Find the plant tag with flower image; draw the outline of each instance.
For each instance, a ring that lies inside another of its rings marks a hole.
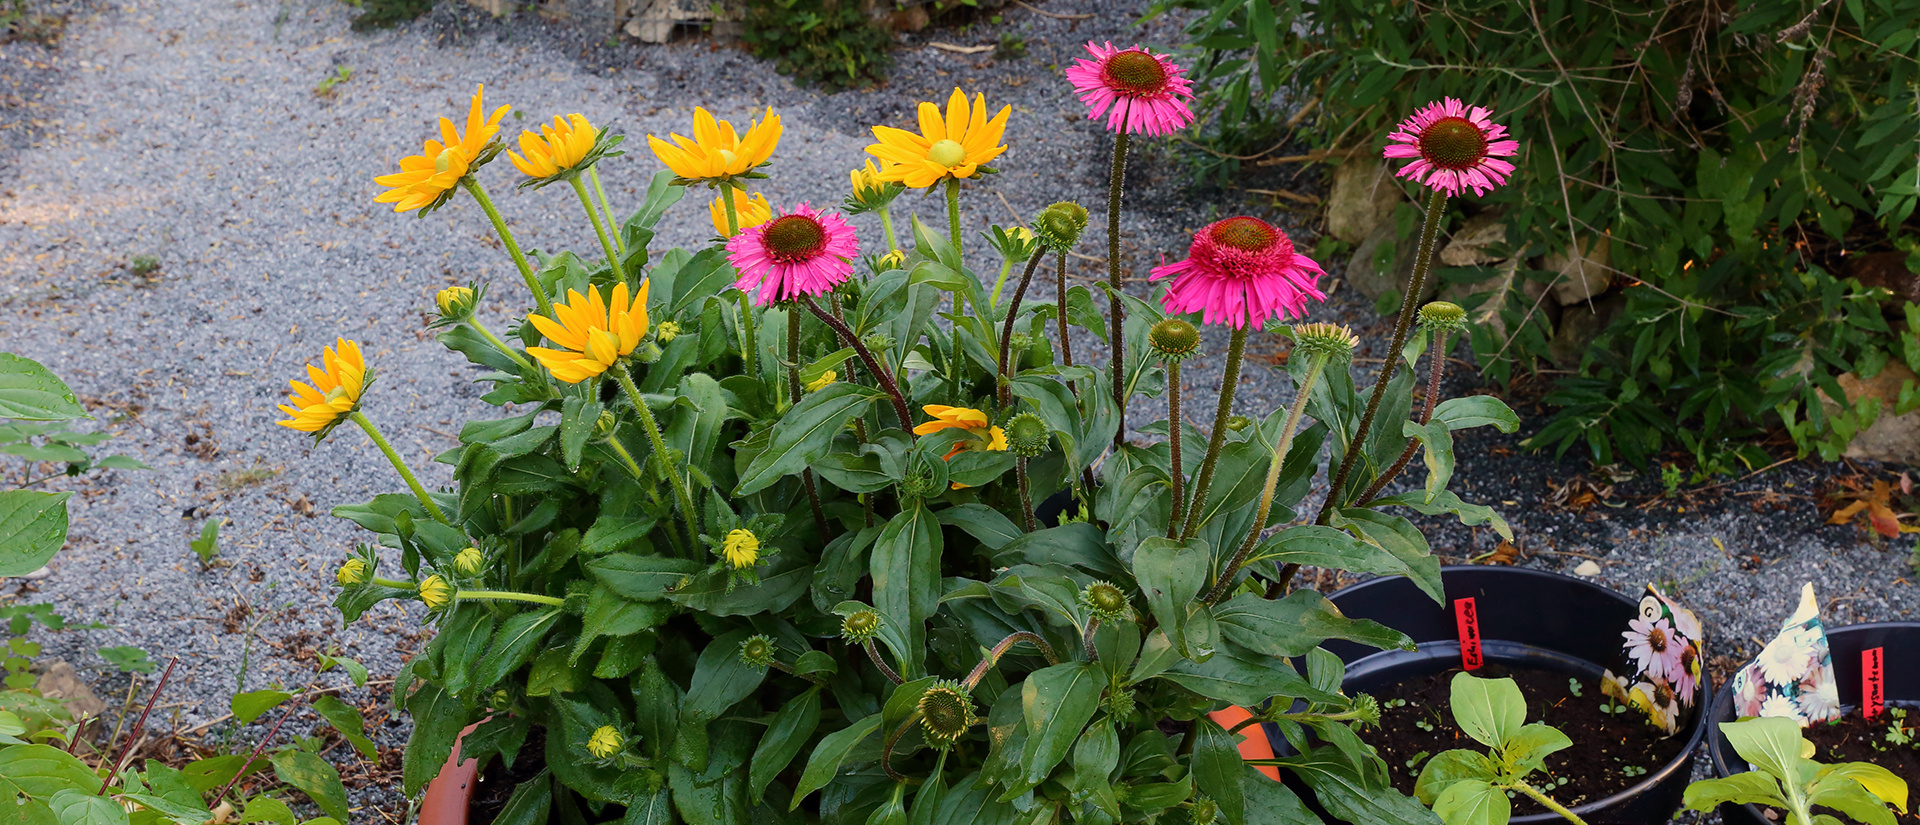
[[[1863,719],[1873,720],[1884,711],[1884,648],[1876,647],[1862,651],[1862,701],[1861,706]]]
[[[1704,655],[1704,631],[1696,615],[1649,584],[1623,637],[1622,653],[1616,663],[1621,675],[1610,669],[1603,674],[1602,691],[1607,697],[1645,713],[1649,723],[1671,735],[1677,732],[1688,710],[1693,707],[1700,682]]]
[[[1733,680],[1734,711],[1738,717],[1761,716],[1791,718],[1803,726],[1813,723],[1834,721],[1840,717],[1840,702],[1830,653],[1812,584],[1807,582],[1802,589],[1798,606],[1782,625],[1780,632],[1766,644],[1757,658],[1736,673]]]
[[[1484,662],[1481,646],[1481,637],[1474,598],[1462,598],[1454,601],[1463,668],[1470,671],[1480,668]]]

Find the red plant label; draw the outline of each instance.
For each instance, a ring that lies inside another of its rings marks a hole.
[[[1480,632],[1476,607],[1474,598],[1456,599],[1454,603],[1463,667],[1468,670],[1475,670],[1481,667],[1483,663]]]
[[[1878,647],[1862,651],[1862,714],[1865,719],[1873,720],[1884,711],[1884,648]]]

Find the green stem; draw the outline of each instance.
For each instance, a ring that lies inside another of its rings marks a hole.
[[[1175,539],[1183,522],[1185,501],[1184,476],[1182,464],[1182,415],[1180,361],[1169,360],[1166,367],[1168,376],[1168,415],[1171,452],[1170,476],[1172,505],[1167,534],[1167,539]]]
[[[881,220],[889,254],[899,249],[896,239],[893,221],[888,207],[882,207],[876,210]]]
[[[627,281],[619,254],[587,190],[586,185],[576,174],[569,180],[590,220],[609,263],[616,282],[623,283]]]
[[[1447,331],[1443,328],[1436,328],[1434,332],[1433,349],[1430,355],[1430,367],[1428,387],[1419,423],[1423,425],[1430,423],[1440,392],[1446,359],[1445,354]],[[1397,461],[1355,500],[1363,504],[1372,500],[1408,465],[1420,446],[1420,441],[1410,439]]]
[[[965,688],[970,691],[975,687],[984,676],[1013,645],[1020,642],[1028,642],[1037,647],[1051,666],[1061,663],[1054,650],[1041,636],[1029,631],[1017,631],[1004,638],[989,651],[963,681]]]
[[[731,183],[723,183],[719,188],[719,195],[722,201],[727,221],[727,235],[730,239],[739,232],[740,228],[736,205],[732,197],[733,187]]]
[[[519,351],[510,347],[476,319],[470,318],[467,322],[473,329],[500,351],[507,356],[523,369],[532,370],[532,366]]]
[[[469,175],[461,179],[462,184],[482,208],[494,226],[498,235],[507,249],[535,300],[540,313],[551,318],[553,314],[551,302],[536,277],[533,269],[522,252],[503,218],[483,188],[473,176]]]
[[[753,381],[759,382],[761,378],[756,361],[757,348],[756,312],[750,296],[742,290],[739,294],[739,304],[743,331],[745,339],[742,346],[742,352],[744,364],[744,374]]]
[[[1415,313],[1415,304],[1419,301],[1430,266],[1433,247],[1447,198],[1443,192],[1437,189],[1429,197],[1414,269],[1403,297],[1393,338],[1380,376],[1373,389],[1361,421],[1352,439],[1345,447],[1343,459],[1329,486],[1326,498],[1315,520],[1315,524],[1326,524],[1333,509],[1339,504],[1342,490],[1361,452],[1365,451],[1365,441],[1387,387],[1402,359],[1401,352]]]
[[[946,197],[949,221],[950,242],[955,251],[956,257],[960,255],[962,247],[959,199],[960,183],[958,178],[948,177],[946,187]]]
[[[685,481],[676,468],[669,466],[669,453],[657,422],[633,381],[629,369],[623,364],[612,370],[634,408],[649,439],[660,474],[667,478],[681,508],[693,546],[697,546],[700,533],[695,509]]]
[[[1024,457],[1019,457],[1016,462],[1016,476],[1022,512],[1024,529],[1028,532],[1036,531],[1036,524],[1029,486],[1029,482],[1027,466],[1028,460]]]
[[[1519,790],[1533,799],[1540,804],[1576,825],[1588,825],[1583,819],[1564,806],[1524,782],[1516,781],[1510,787]],[[1810,818],[1802,820],[1810,822]]]
[[[369,418],[356,409],[349,416],[369,437],[384,454],[409,486],[414,495],[423,505],[431,517],[443,524],[452,526],[448,519],[430,497],[411,471]]]
[[[610,435],[603,442],[620,458],[636,481],[644,480],[642,470],[628,449],[618,440],[617,436]]]
[[[1041,255],[1035,254],[1028,263],[1007,308],[999,347],[998,374],[996,384],[998,401],[1003,409],[1009,407],[1011,402],[1010,382],[1012,378],[1012,368],[1010,362],[1011,340],[1021,302],[1041,259]]]
[[[1231,589],[1235,578],[1264,531],[1284,462],[1289,451],[1313,388],[1330,360],[1329,353],[1319,352],[1314,355],[1297,390],[1297,395],[1270,462],[1255,520],[1246,539],[1222,572],[1213,589],[1204,600],[1208,604],[1218,603]]]
[[[369,584],[394,588],[414,590],[418,588],[418,582],[387,579],[378,577],[372,577],[367,580]]]
[[[1110,300],[1110,327],[1112,390],[1119,424],[1114,435],[1113,446],[1117,451],[1126,436],[1126,402],[1123,385],[1124,379],[1123,305],[1120,297],[1124,284],[1120,262],[1120,216],[1126,160],[1131,136],[1123,132],[1116,135],[1111,167],[1108,212],[1108,257]]]
[[[612,234],[619,252],[623,260],[627,252],[620,230],[620,224],[616,219],[607,197],[596,165],[589,168],[589,175],[593,184],[593,188]]]
[[[994,288],[990,294],[989,306],[997,309],[1000,295],[1014,263],[1011,259],[1003,260],[1002,268],[997,276]]]
[[[797,405],[803,397],[803,389],[799,373],[801,318],[797,307],[789,305],[786,312],[788,320],[786,359],[788,363],[788,380],[791,404]],[[810,468],[802,471],[802,480],[816,527],[823,540],[828,536],[829,531],[813,475]]]
[[[1187,506],[1181,541],[1190,540],[1197,530],[1200,513],[1204,510],[1215,467],[1223,445],[1248,331],[1248,326],[1241,326],[1232,331],[1216,416],[1210,436],[1208,449],[1195,481],[1190,502]]]
[[[455,600],[513,601],[558,606],[564,605],[564,600],[556,597],[510,591],[475,590],[471,591],[462,590],[455,593]]]

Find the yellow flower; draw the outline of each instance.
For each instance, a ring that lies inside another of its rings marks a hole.
[[[897,269],[901,268],[905,261],[905,254],[903,250],[895,249],[884,255],[880,256],[878,260],[882,271]]]
[[[1000,143],[1012,107],[1006,105],[989,121],[983,95],[976,95],[970,108],[963,92],[956,87],[948,100],[944,118],[939,107],[929,102],[921,102],[918,112],[920,134],[883,126],[874,126],[872,131],[878,143],[867,147],[866,152],[895,165],[885,167],[878,173],[883,180],[900,182],[911,188],[929,187],[947,178],[965,179],[976,175],[980,166],[1000,156],[1007,148]]]
[[[443,316],[455,319],[463,319],[471,315],[476,297],[475,292],[472,288],[464,286],[454,286],[443,289],[436,294],[435,301]]]
[[[337,572],[336,579],[340,586],[350,586],[364,583],[368,580],[370,573],[369,567],[365,561],[357,558],[352,558],[343,563]]]
[[[527,129],[517,139],[524,156],[508,151],[510,162],[526,176],[536,179],[550,178],[580,165],[594,147],[599,132],[583,115],[576,113],[563,118],[556,115],[551,124],[542,126],[539,133]]]
[[[734,529],[728,533],[723,542],[722,553],[729,566],[736,570],[752,567],[759,561],[760,542],[754,533],[745,529]]]
[[[693,140],[671,132],[673,144],[649,134],[649,145],[663,164],[680,177],[689,180],[717,181],[748,173],[770,158],[782,134],[781,119],[767,108],[764,119],[753,123],[742,140],[729,122],[715,119],[704,107],[695,107]]]
[[[750,194],[737,188],[727,187],[734,202],[739,231],[764,224],[772,218],[770,204],[764,195],[756,193]],[[728,227],[725,206],[722,196],[716,196],[710,203],[710,214],[715,231],[722,237],[731,237]]]
[[[827,370],[821,374],[818,378],[806,385],[806,389],[810,392],[817,392],[833,384],[839,378],[836,370]]]
[[[422,601],[430,610],[439,611],[450,605],[454,599],[455,591],[440,575],[430,575],[420,582],[418,591]]]
[[[851,193],[854,198],[862,201],[874,199],[884,193],[887,181],[883,179],[871,160],[867,160],[862,169],[855,169],[850,172]]]
[[[365,382],[366,368],[360,349],[355,342],[339,337],[334,348],[327,348],[323,355],[323,367],[306,366],[312,385],[298,381],[291,381],[290,404],[278,405],[290,418],[275,423],[294,430],[317,433],[328,429],[357,408]]]
[[[949,429],[965,429],[979,440],[975,442],[962,441],[955,444],[945,458],[949,459],[960,452],[967,450],[984,451],[1005,451],[1009,447],[1002,427],[990,426],[988,415],[980,410],[939,405],[925,405],[922,411],[935,417],[934,421],[924,422],[913,429],[915,435],[926,435]]]
[[[601,726],[591,734],[587,744],[587,750],[593,756],[600,759],[605,759],[610,757],[622,747],[624,740],[620,733],[612,726]]]
[[[468,547],[459,552],[455,557],[454,564],[455,569],[463,575],[471,577],[481,572],[485,565],[485,555],[475,547]]]
[[[622,283],[614,287],[608,300],[603,302],[596,286],[590,286],[586,296],[569,289],[567,303],[555,303],[553,320],[537,314],[529,316],[529,321],[548,339],[565,349],[530,347],[526,350],[558,379],[567,383],[576,383],[601,374],[620,358],[631,354],[647,333],[649,322],[647,307],[650,280],[642,283],[636,295],[629,301],[627,284]]]
[[[440,119],[441,140],[425,140],[422,155],[403,157],[400,162],[401,172],[375,178],[375,182],[390,188],[376,197],[377,203],[394,203],[395,212],[406,212],[438,204],[471,169],[498,130],[498,124],[510,107],[502,105],[489,114],[483,114],[483,86],[479,86],[471,101],[464,134],[456,130],[452,121],[444,117]]]

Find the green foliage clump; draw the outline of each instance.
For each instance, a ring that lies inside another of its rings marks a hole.
[[[353,4],[362,9],[361,13],[355,16],[350,23],[351,30],[358,32],[389,28],[414,20],[432,9],[436,0],[361,0]]]
[[[890,33],[861,11],[857,3],[840,0],[752,0],[747,7],[742,38],[751,54],[774,62],[778,72],[791,76],[801,85],[816,84],[829,91],[872,86],[883,80],[892,63],[890,51],[893,43]]]
[[[1546,400],[1560,411],[1531,444],[1563,451],[1581,442],[1603,464],[1621,458],[1642,464],[1664,448],[1683,446],[1703,464],[1726,463],[1719,440],[1783,427],[1802,450],[1831,458],[1878,415],[1920,408],[1920,389],[1909,379],[1892,403],[1847,399],[1838,378],[1849,371],[1870,378],[1895,361],[1920,369],[1920,308],[1847,276],[1861,255],[1912,250],[1920,113],[1916,0],[1740,0],[1723,6],[1566,0],[1466,0],[1442,5],[1345,0],[1306,4],[1296,0],[1158,0],[1156,9],[1202,8],[1187,30],[1200,53],[1192,68],[1209,124],[1200,140],[1231,157],[1209,163],[1209,171],[1227,178],[1295,136],[1330,154],[1374,155],[1387,128],[1428,102],[1451,96],[1489,108],[1523,145],[1511,183],[1476,200],[1479,210],[1502,209],[1508,252],[1521,263],[1608,238],[1617,291],[1613,319]],[[1481,322],[1472,341],[1487,376],[1503,382],[1536,367],[1552,340],[1545,307],[1523,288],[1561,277],[1522,264],[1516,276],[1467,307]],[[1443,281],[1484,283],[1502,275],[1489,267],[1440,270]],[[1295,95],[1312,107],[1292,123],[1270,100]]]

